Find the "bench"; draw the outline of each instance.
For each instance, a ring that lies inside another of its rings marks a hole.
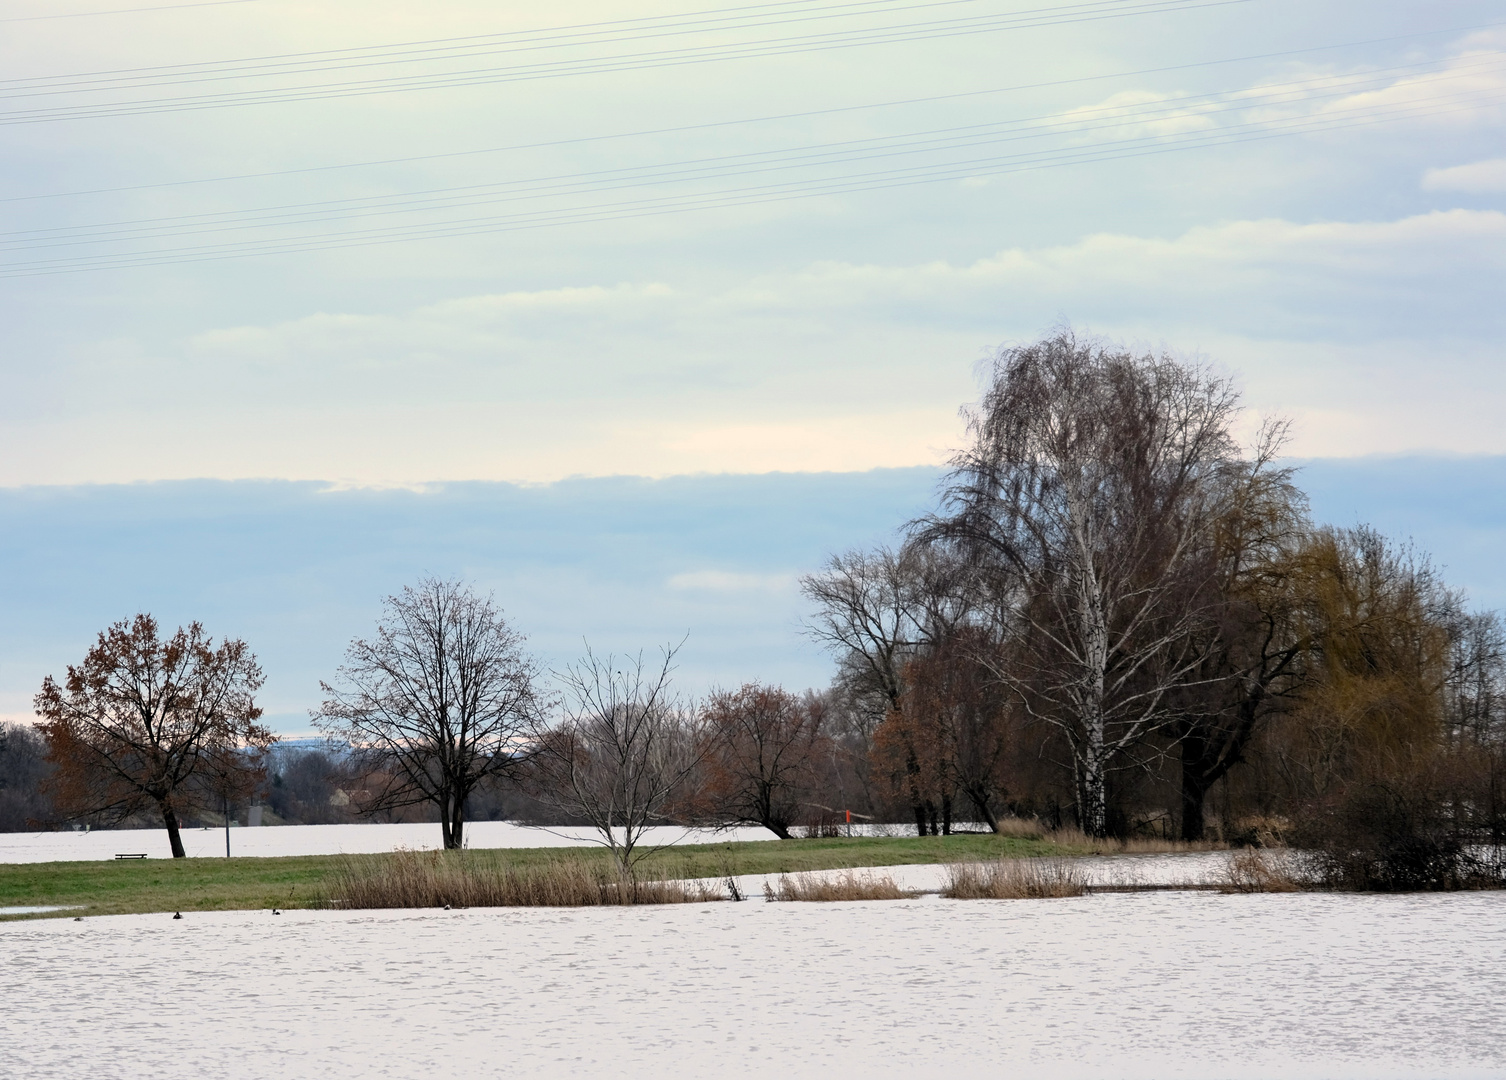
[[[118,853],[113,857],[118,860],[127,859],[144,859],[148,857],[148,853]]]

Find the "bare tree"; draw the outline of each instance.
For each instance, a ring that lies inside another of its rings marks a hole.
[[[489,596],[481,597],[461,581],[427,579],[386,600],[374,640],[353,640],[338,674],[340,687],[320,683],[328,699],[311,717],[327,735],[347,741],[355,750],[371,785],[361,808],[368,812],[431,802],[438,809],[444,848],[462,848],[467,798],[487,778],[516,771],[544,707],[538,688],[539,667],[523,650],[524,637],[510,627]]]
[[[1017,707],[1007,685],[994,674],[1001,662],[997,644],[986,627],[964,626],[928,648],[907,665],[904,714],[895,714],[890,723],[900,721],[918,730],[915,741],[928,748],[924,756],[933,762],[937,781],[945,793],[943,833],[950,832],[952,790],[960,791],[991,830],[999,831],[998,805],[1006,794],[1005,767],[1019,733],[1013,717]]]
[[[263,680],[262,672],[243,640],[224,640],[217,649],[197,622],[160,641],[156,620],[144,613],[105,630],[79,666],[70,666],[61,686],[49,675],[34,702],[55,768],[48,787],[61,814],[70,817],[97,815],[119,822],[149,806],[156,809],[166,826],[173,858],[185,857],[180,831],[181,814],[202,801],[204,772],[212,763],[234,775],[235,783],[251,787],[262,777],[262,758],[275,737],[257,722],[263,714],[252,699]]]
[[[851,553],[833,557],[822,571],[802,578],[802,591],[817,607],[817,617],[809,632],[837,653],[840,673],[857,703],[870,713],[873,730],[904,707],[906,666],[926,647],[943,638],[967,620],[973,591],[960,586],[958,578],[967,568],[938,547],[907,545],[896,552],[883,547],[872,553]],[[903,783],[920,835],[925,835],[937,813],[924,779],[923,748],[909,739],[915,728],[901,724],[890,729],[897,736]]]
[[[1174,719],[1167,692],[1189,681],[1201,659],[1191,647],[1210,615],[1198,601],[1201,577],[1215,572],[1208,556],[1220,477],[1238,457],[1228,432],[1239,402],[1227,382],[1165,356],[1140,356],[1079,340],[1066,330],[1047,340],[999,353],[991,387],[969,419],[973,445],[955,459],[941,515],[927,523],[923,537],[956,542],[974,561],[995,573],[1004,631],[1020,645],[997,673],[1012,684],[1035,717],[1060,729],[1071,746],[1081,825],[1095,836],[1108,831],[1106,779],[1117,758]]]
[[[631,659],[597,655],[588,649],[584,658],[558,675],[564,689],[564,715],[558,724],[540,728],[535,737],[534,784],[541,801],[574,818],[588,822],[600,835],[600,842],[610,850],[623,881],[632,881],[638,862],[658,848],[643,842],[648,829],[667,820],[667,809],[682,792],[698,766],[701,752],[688,709],[672,696],[670,675],[676,648],[665,647],[660,665],[646,668],[641,654]]]
[[[757,823],[785,840],[811,797],[817,769],[830,754],[823,726],[825,711],[818,700],[804,700],[780,688],[748,684],[737,690],[714,693],[702,710],[700,726],[707,766],[707,800],[709,811],[726,820]]]

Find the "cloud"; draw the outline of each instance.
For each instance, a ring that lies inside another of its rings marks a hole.
[[[1430,168],[1424,174],[1421,185],[1424,190],[1484,193],[1506,192],[1506,158],[1496,158],[1464,165],[1442,168]]]
[[[627,283],[462,296],[384,313],[325,312],[289,321],[207,330],[154,354],[143,342],[120,341],[53,374],[61,415],[16,415],[0,434],[0,483],[111,481],[169,477],[275,477],[397,485],[460,479],[543,481],[574,475],[842,470],[942,463],[964,436],[957,408],[978,393],[973,366],[1001,341],[1033,337],[1065,314],[1079,326],[1120,338],[1204,353],[1242,375],[1256,407],[1311,417],[1304,453],[1343,454],[1430,448],[1478,452],[1506,449],[1506,435],[1487,417],[1506,404],[1498,343],[1506,329],[1498,292],[1506,269],[1506,213],[1455,208],[1386,221],[1243,220],[1191,228],[1169,237],[1100,231],[1070,244],[1009,248],[967,263],[936,260],[907,264],[826,262],[724,282],[668,277]]]
[[[678,591],[698,591],[722,593],[761,592],[787,592],[795,585],[795,576],[787,574],[759,574],[714,570],[702,570],[675,574],[665,582],[670,589]]]

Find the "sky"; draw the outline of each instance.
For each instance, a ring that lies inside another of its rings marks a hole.
[[[1481,604],[1506,602],[1494,565],[1505,466],[1506,18],[1498,3],[1257,0],[795,0],[754,5],[667,0],[510,5],[382,0],[0,0],[0,544],[0,715],[23,715],[39,676],[77,658],[104,622],[149,607],[249,637],[269,668],[268,710],[293,731],[347,640],[372,624],[376,600],[422,572],[463,573],[493,589],[551,659],[583,639],[636,650],[687,634],[687,686],[760,678],[819,685],[830,664],[801,634],[797,577],[834,551],[878,542],[925,505],[995,350],[1062,326],[1209,364],[1242,388],[1247,432],[1270,414],[1293,418],[1292,458],[1307,462],[1316,508],[1424,542]]]

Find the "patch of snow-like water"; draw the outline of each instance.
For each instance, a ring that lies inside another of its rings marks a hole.
[[[0,1076],[95,1078],[386,1077],[703,1077],[738,1075],[896,1077],[1480,1077],[1506,1075],[1506,895],[1225,895],[1181,892],[1116,894],[1038,901],[917,900],[842,904],[710,904],[633,908],[374,912],[192,913],[0,924]]]
[[[230,829],[231,857],[379,853],[401,848],[430,849],[441,847],[440,826],[436,823],[396,824],[359,823]],[[149,858],[169,858],[171,853],[165,829],[141,829],[10,833],[0,833],[0,863],[102,860],[121,854],[145,853]],[[468,847],[481,848],[581,846],[593,843],[594,830],[582,827],[528,827],[509,822],[467,822],[464,835]],[[652,844],[768,840],[775,838],[767,829],[742,827],[719,830],[697,830],[674,827],[651,827],[647,840]],[[224,829],[185,829],[180,834],[189,857],[225,857]]]
[[[81,910],[84,905],[51,905],[49,906],[0,906],[0,916],[11,916],[48,913],[66,910]]]
[[[1085,871],[1087,883],[1094,886],[1196,887],[1218,883],[1228,864],[1229,852],[1190,853],[1069,857],[1064,859]],[[912,891],[933,892],[940,890],[947,880],[947,864],[911,864],[847,870],[815,871],[803,876],[822,878],[840,878],[848,873],[891,878],[899,888]],[[779,875],[741,875],[736,879],[740,890],[750,898],[761,897],[765,879],[773,883]]]

